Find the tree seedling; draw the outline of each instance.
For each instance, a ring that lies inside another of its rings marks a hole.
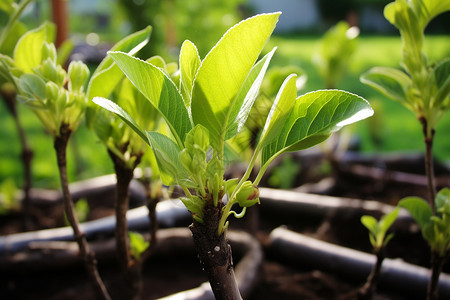
[[[240,132],[245,123],[275,49],[271,51],[258,61],[258,57],[276,25],[280,13],[258,15],[245,20],[229,29],[202,61],[194,44],[188,40],[183,43],[180,53],[180,75],[178,85],[160,67],[121,52],[108,52],[110,56],[133,84],[160,112],[170,130],[165,133],[145,130],[122,108],[110,100],[98,97],[94,98],[94,102],[122,118],[153,149],[164,185],[180,185],[186,196],[181,200],[193,216],[193,223],[190,227],[201,265],[207,274],[213,291],[217,299],[241,299],[234,275],[231,251],[226,239],[229,216],[241,217],[245,215],[246,208],[259,203],[259,192],[257,186],[270,163],[282,153],[304,149],[315,145],[327,139],[332,133],[344,126],[371,116],[373,112],[368,102],[360,97],[344,91],[326,90],[313,92],[297,97],[296,74],[291,74],[285,79],[272,105],[253,155],[243,176],[237,179],[224,180],[225,163],[224,152],[226,141]],[[261,167],[254,181],[247,180],[258,159]],[[234,204],[242,208],[240,214],[233,210]]]
[[[89,70],[86,65],[80,62],[70,62],[67,73],[58,62],[56,49],[53,43],[54,31],[54,26],[46,23],[36,29],[29,31],[20,38],[15,47],[12,58],[2,57],[2,62],[9,62],[9,76],[13,79],[18,91],[18,100],[31,109],[43,124],[48,132],[53,137],[60,177],[65,211],[68,220],[73,229],[75,238],[89,274],[98,294],[104,299],[110,299],[98,272],[94,255],[90,250],[84,233],[80,230],[68,185],[66,158],[66,151],[68,142],[71,135],[77,128],[82,117],[87,102],[85,94],[85,85],[89,76]]]
[[[436,190],[434,176],[432,153],[433,140],[435,133],[435,127],[438,122],[450,108],[450,59],[446,58],[436,63],[430,63],[423,49],[425,39],[424,30],[433,18],[440,14],[450,10],[450,0],[398,0],[387,5],[384,10],[385,18],[400,30],[402,42],[402,69],[386,67],[375,67],[361,76],[361,81],[375,88],[388,97],[401,103],[415,114],[422,126],[426,148],[425,164],[428,181],[429,196],[428,201],[434,212],[434,201]]]
[[[424,30],[433,18],[440,14],[450,10],[450,0],[397,0],[385,6],[384,13],[386,19],[390,22],[400,31],[402,42],[402,70],[386,67],[374,67],[361,77],[361,81],[373,87],[392,99],[398,101],[414,113],[422,125],[425,145],[425,167],[428,184],[428,203],[433,215],[437,214],[435,205],[436,191],[432,149],[435,132],[435,126],[450,108],[450,59],[446,58],[436,63],[430,63],[423,49],[425,39]],[[428,299],[437,299],[437,284],[432,277],[428,290]],[[431,264],[433,269],[441,264],[437,255],[433,255]],[[416,200],[414,204],[421,205]],[[432,270],[433,277],[436,271]]]
[[[336,88],[337,84],[348,70],[351,59],[357,48],[357,38],[359,34],[359,29],[356,27],[350,27],[347,22],[341,21],[326,32],[320,42],[318,51],[315,54],[312,59],[325,83],[326,88],[331,89]]]
[[[408,197],[403,199],[399,202],[399,206],[405,208],[409,212],[419,225],[423,237],[428,243],[431,249],[431,253],[432,257],[431,262],[431,268],[432,272],[427,294],[427,299],[438,299],[438,289],[439,277],[443,267],[450,254],[450,188],[444,188],[438,192],[434,201],[434,206],[437,213],[434,213],[431,206],[423,199],[419,197]]]
[[[365,284],[360,289],[358,293],[358,299],[372,299],[372,296],[376,290],[377,285],[380,274],[382,263],[385,257],[384,251],[386,246],[393,237],[394,233],[387,234],[388,230],[395,221],[398,215],[399,208],[395,208],[392,212],[383,216],[378,222],[374,217],[369,215],[365,215],[361,217],[361,223],[368,229],[370,242],[373,248],[374,253],[376,256],[376,262]]]
[[[137,237],[138,233],[129,234],[128,229],[126,215],[129,208],[129,185],[134,176],[134,170],[142,162],[145,152],[152,152],[138,135],[119,118],[112,114],[91,103],[88,108],[86,116],[88,125],[105,145],[108,149],[108,153],[113,163],[117,179],[116,190],[116,223],[115,232],[117,253],[126,286],[126,295],[131,299],[140,299],[142,288],[142,264],[149,255],[156,242],[156,211],[157,198],[148,198],[149,204],[149,213],[151,226],[151,243],[152,247],[142,247],[143,243]],[[109,98],[119,105],[126,107],[128,111],[142,127],[157,130],[160,125],[161,118],[159,113],[154,107],[132,84],[120,70],[111,57],[106,56],[95,71],[89,83],[87,94],[89,99],[100,96]],[[125,38],[112,47],[111,51],[122,51],[133,55],[148,43],[152,27],[148,27]],[[169,73],[174,73],[177,68],[165,63],[161,57],[153,57],[148,60]],[[151,153],[148,153],[145,159],[148,165],[152,165]],[[153,162],[152,172],[158,176],[157,164]],[[154,181],[159,182],[153,175]]]

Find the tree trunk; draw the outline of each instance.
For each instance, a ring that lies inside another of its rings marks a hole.
[[[431,255],[432,255],[431,260],[431,276],[427,290],[427,299],[430,300],[437,300],[438,298],[438,290],[439,280],[440,274],[444,265],[446,258],[433,251]]]
[[[233,266],[231,248],[227,241],[224,234],[218,236],[218,226],[222,210],[223,204],[220,200],[217,207],[212,206],[212,201],[208,201],[204,208],[204,222],[200,223],[196,221],[190,226],[193,236],[194,243],[200,262],[201,266],[207,274],[213,292],[217,300],[238,300],[242,299],[236,281]]]
[[[112,151],[108,151],[109,154],[113,162],[117,179],[116,190],[116,221],[115,234],[117,254],[126,286],[128,299],[140,299],[142,288],[142,284],[141,265],[140,261],[133,259],[130,252],[130,245],[128,233],[128,227],[126,215],[129,208],[129,186],[132,179],[135,167],[139,163],[140,159],[138,157],[132,167],[128,165],[119,157],[115,155]]]

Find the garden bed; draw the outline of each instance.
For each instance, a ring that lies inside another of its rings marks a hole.
[[[299,263],[285,254],[281,254],[273,242],[274,238],[271,234],[274,229],[281,226],[315,239],[325,241],[367,253],[371,252],[367,230],[360,224],[360,216],[370,214],[378,218],[392,209],[391,205],[378,201],[357,199],[266,188],[260,188],[261,205],[249,209],[247,219],[231,221],[231,229],[246,231],[256,238],[264,252],[264,259],[258,270],[254,286],[250,287],[246,299],[355,299],[356,290],[363,284],[367,275],[345,276],[335,270]],[[35,229],[47,229],[42,231],[14,234],[20,231],[21,218],[19,213],[2,219],[1,233],[1,293],[8,299],[78,299],[82,293],[84,299],[94,299],[80,259],[76,258],[77,248],[71,240],[72,233],[69,227],[51,228],[64,225],[59,191],[33,191],[33,210],[36,220],[48,220],[52,222],[35,224]],[[120,295],[120,277],[116,263],[113,236],[115,220],[113,214],[114,176],[105,176],[72,185],[71,189],[75,200],[86,196],[90,206],[89,220],[83,227],[99,260],[100,271],[113,295]],[[183,229],[185,235],[176,246],[164,246],[164,240],[159,249],[146,263],[144,269],[144,299],[154,299],[198,287],[208,290],[208,284],[201,285],[207,280],[200,267],[192,246],[192,240],[187,229]],[[405,211],[401,212],[394,226],[395,237],[387,247],[386,257],[394,259],[399,258],[409,263],[425,267],[429,267],[429,251],[418,227]],[[191,223],[190,216],[179,200],[167,200],[158,205],[159,226],[163,228],[186,227]],[[131,209],[128,215],[130,230],[145,232],[149,223],[142,189],[138,182],[133,182],[131,190]],[[423,299],[424,291],[413,296],[383,284],[375,299]],[[408,184],[384,181],[383,191],[397,196],[407,190]],[[243,253],[232,241],[237,266]],[[443,270],[449,274],[450,268],[448,263]],[[346,181],[349,177],[342,176],[338,182]],[[398,189],[398,184],[404,186],[405,190]],[[211,298],[211,294],[206,293],[205,299]],[[354,189],[346,194],[360,192]],[[185,299],[198,299],[195,295]],[[161,230],[162,241],[166,234]],[[359,180],[367,181],[367,176]],[[357,187],[365,188],[368,184]]]

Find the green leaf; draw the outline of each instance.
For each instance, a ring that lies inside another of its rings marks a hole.
[[[388,230],[395,221],[397,218],[399,212],[399,208],[395,208],[394,210],[382,217],[379,223],[379,230],[385,235]]]
[[[158,55],[156,55],[147,59],[146,61],[151,64],[155,66],[156,67],[160,68],[164,70],[166,69],[166,63],[162,57]]]
[[[234,136],[241,131],[246,122],[255,101],[259,93],[260,88],[271,59],[276,49],[275,48],[267,54],[253,67],[245,81],[240,91],[236,97],[235,103],[228,119],[227,130],[225,137],[226,140]]]
[[[416,14],[420,22],[421,28],[425,28],[432,19],[438,15],[442,13],[450,10],[450,0],[413,0],[412,3]]]
[[[127,111],[133,118],[140,127],[146,130],[155,130],[161,118],[160,114],[157,110],[134,86],[126,77],[120,83],[116,91],[117,99],[117,104],[122,107],[127,109]]]
[[[321,39],[319,47],[313,57],[313,61],[325,82],[327,87],[331,88],[336,86],[339,81],[349,68],[349,63],[351,62],[351,58],[357,48],[357,43],[356,38],[360,31],[355,27],[350,27],[346,21],[341,21],[329,29]]]
[[[75,211],[77,218],[79,221],[80,222],[84,222],[88,220],[88,216],[90,211],[90,207],[88,202],[86,198],[80,198],[74,205]]]
[[[344,91],[334,90],[323,90],[308,93],[297,98],[289,116],[280,132],[279,136],[272,142],[263,148],[261,161],[263,166],[272,161],[275,157],[284,152],[301,150],[316,145],[329,137],[334,132],[338,130],[342,127],[364,119],[372,115],[373,111],[368,102],[364,99],[358,96]]]
[[[430,221],[430,219],[433,214],[432,209],[424,199],[417,197],[406,197],[399,202],[399,206],[408,210],[411,215],[417,222],[422,230],[423,231],[425,227]]]
[[[384,9],[384,15],[386,19],[400,30],[410,35],[408,38],[413,38],[411,39],[416,41],[422,43],[422,38],[421,36],[423,28],[419,22],[418,17],[413,9],[406,0],[397,0],[386,5]]]
[[[444,188],[440,190],[436,196],[435,201],[436,212],[437,211],[438,211],[442,208],[448,203],[450,202],[450,189],[448,188]]]
[[[181,147],[185,138],[186,133],[189,132],[192,126],[187,109],[181,96],[172,80],[160,69],[151,64],[121,52],[108,52],[120,68],[134,85],[161,113],[167,122],[170,129],[176,140],[177,144]]]
[[[87,95],[89,100],[95,97],[109,97],[111,93],[115,88],[119,82],[124,76],[110,56],[106,56],[95,70],[88,85]],[[149,26],[142,30],[134,33],[133,33],[120,41],[112,47],[111,51],[121,51],[133,55],[148,43],[152,28]]]
[[[204,204],[201,198],[193,196],[195,197],[187,199],[189,198],[180,197],[180,199],[188,210],[193,214],[197,216],[200,220],[202,220],[204,216],[203,210]]]
[[[157,132],[147,132],[149,143],[155,155],[161,175],[161,179],[164,184],[169,186],[170,185],[178,184],[182,186],[191,187],[197,187],[188,179],[188,175],[184,172],[184,168],[179,159],[179,154],[181,151],[178,145],[171,139],[165,135]]]
[[[385,238],[382,246],[385,247],[386,247],[387,244],[391,241],[394,236],[394,233],[389,233],[391,234],[388,234]]]
[[[0,84],[2,84],[5,82],[10,82],[14,84],[15,83],[13,78],[10,72],[10,69],[14,67],[14,62],[10,56],[4,55],[0,53]]]
[[[17,68],[26,73],[30,73],[32,69],[36,67],[40,64],[42,60],[42,56],[41,49],[44,42],[51,43],[54,38],[55,29],[55,25],[51,23],[47,22],[39,27],[33,30],[29,31],[20,38],[15,47],[13,57]]]
[[[296,81],[297,77],[295,74],[291,74],[291,75],[287,77],[281,86],[268,115],[261,136],[260,140],[257,147],[261,149],[263,147],[267,145],[277,138],[290,114],[295,102],[297,96]]]
[[[140,233],[134,232],[129,232],[130,245],[132,253],[137,259],[139,259],[141,254],[148,248],[149,244]]]
[[[191,103],[192,90],[194,79],[201,62],[196,46],[187,39],[182,45],[180,53],[179,61],[180,67],[180,90],[184,100],[186,107],[189,107]]]
[[[369,231],[371,233],[374,235],[376,235],[378,231],[377,221],[373,216],[367,215],[365,215],[361,217],[361,222]]]
[[[405,89],[412,85],[412,81],[410,77],[405,73],[397,69],[386,67],[374,67],[367,72],[361,76],[361,81],[379,91],[388,97],[398,101],[406,104],[407,100],[407,95]]]
[[[0,2],[0,10],[2,10],[9,14],[10,16],[14,11],[14,4],[13,6],[14,0],[4,0]]]
[[[445,110],[450,108],[449,105],[449,101],[445,102],[446,99],[448,99],[450,91],[450,59],[445,59],[436,66],[433,71],[435,80],[438,90],[436,94],[436,105],[439,106],[443,104],[443,103],[447,103],[447,107],[440,107]]]
[[[438,248],[436,244],[436,232],[434,224],[434,222],[430,220],[428,223],[425,223],[424,227],[421,226],[422,235],[427,242],[428,242],[432,249],[433,250],[438,250]]]
[[[19,39],[21,37],[25,34],[27,30],[25,25],[24,24],[20,22],[16,22],[12,27],[7,34],[4,39],[4,41],[0,46],[0,53],[12,56],[15,46]],[[5,31],[5,28],[1,29]]]
[[[149,143],[146,132],[138,126],[134,119],[125,111],[122,108],[112,101],[101,97],[94,97],[93,102],[107,110],[117,115],[138,134],[143,140],[149,144]]]
[[[260,15],[247,19],[229,29],[203,60],[194,81],[191,106],[192,116],[194,124],[201,124],[210,130],[212,147],[220,153],[222,145],[229,122],[230,114],[233,110],[236,102],[236,98],[265,44],[275,27],[280,13],[274,13]]]
[[[44,103],[46,96],[46,87],[45,83],[39,76],[32,74],[23,74],[18,81],[18,88],[20,92],[18,96],[18,100],[24,104],[33,108],[45,108]]]
[[[402,37],[403,60],[403,64],[411,75],[417,74],[421,68],[421,64],[425,62],[422,50],[424,38],[423,28],[420,23],[419,17],[414,10],[410,1],[398,0],[387,5],[384,10],[385,17],[395,26],[399,29]]]

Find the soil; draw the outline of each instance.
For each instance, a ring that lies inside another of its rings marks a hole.
[[[356,299],[355,292],[363,283],[319,271],[292,265],[287,261],[271,252],[267,242],[270,231],[282,224],[293,230],[324,240],[367,252],[371,252],[367,232],[360,223],[360,218],[363,212],[339,210],[327,216],[315,217],[285,213],[282,215],[274,209],[264,209],[263,205],[249,209],[245,219],[230,221],[232,228],[250,231],[261,243],[265,252],[265,258],[260,274],[259,284],[248,299],[252,300],[273,299]],[[53,300],[72,299],[95,299],[82,266],[69,268],[56,268],[47,270],[27,271],[17,270],[6,272],[0,270],[0,291],[1,299],[49,299]],[[196,287],[207,280],[199,265],[196,255],[192,252],[170,257],[162,255],[149,258],[144,267],[144,286],[143,299],[154,299],[182,290]],[[363,198],[380,200],[391,204],[412,192],[420,195],[426,192],[421,187],[412,191],[412,185],[387,183],[383,187],[361,178],[355,186],[355,178],[347,174],[341,177],[341,188],[353,180],[352,188],[345,193],[342,188],[334,189],[333,193],[338,196],[346,196],[363,195]],[[395,258],[400,257],[406,261],[425,267],[429,267],[429,250],[422,238],[418,227],[410,226],[407,230],[400,228],[387,248],[387,257]],[[64,226],[65,222],[62,213],[62,203],[56,202],[52,204],[33,204],[31,212],[32,218],[32,230]],[[100,272],[115,299],[120,299],[121,279],[114,259],[100,264]],[[90,209],[88,220],[114,214],[113,195],[88,199]],[[0,216],[0,236],[22,231],[21,214],[14,213],[6,216]],[[398,300],[411,298],[380,290],[374,299],[391,299]],[[447,263],[443,272],[450,272],[450,264]],[[132,206],[138,206],[143,204],[132,202]]]

